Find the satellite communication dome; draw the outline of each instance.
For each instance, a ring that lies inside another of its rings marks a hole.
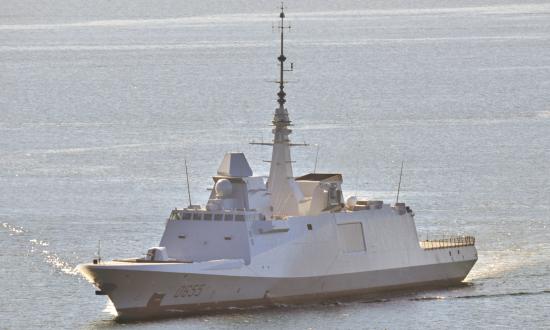
[[[355,196],[351,196],[347,198],[346,203],[347,207],[351,209],[353,209],[356,205],[357,201],[357,197]]]
[[[216,182],[215,187],[216,196],[219,198],[228,197],[232,192],[232,185],[230,181],[226,179],[221,179]]]

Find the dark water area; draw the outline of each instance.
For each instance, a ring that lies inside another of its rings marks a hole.
[[[74,269],[77,264],[93,259],[100,239],[104,259],[139,256],[158,244],[171,208],[187,204],[183,161],[187,158],[194,202],[204,202],[216,170],[226,151],[244,151],[256,174],[267,174],[270,149],[249,145],[248,141],[270,140],[270,121],[276,105],[277,35],[270,28],[276,22],[278,3],[269,1],[172,1],[70,2],[57,0],[46,3],[3,1],[0,21],[0,329],[35,328],[243,328],[284,329],[519,328],[542,329],[550,327],[550,3],[542,1],[527,4],[517,1],[420,1],[412,5],[404,1],[288,2],[287,16],[292,26],[287,42],[287,58],[296,64],[287,87],[287,107],[294,124],[293,141],[320,145],[318,171],[343,173],[346,193],[394,201],[402,159],[405,165],[400,199],[413,207],[420,238],[449,234],[475,234],[480,258],[463,286],[449,289],[408,292],[380,299],[247,310],[130,324],[115,323],[112,307]],[[294,168],[297,175],[313,171],[316,148],[293,148]]]

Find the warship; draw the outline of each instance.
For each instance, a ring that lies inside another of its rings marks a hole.
[[[311,173],[294,177],[290,149],[295,145],[289,140],[291,122],[286,106],[284,72],[289,71],[284,53],[285,14],[281,7],[279,31],[280,37],[278,105],[273,116],[273,142],[263,144],[272,147],[269,176],[255,176],[243,153],[226,153],[213,179],[213,188],[206,204],[173,209],[167,220],[165,230],[158,246],[149,248],[144,257],[109,261],[98,259],[78,266],[79,271],[97,287],[96,294],[109,296],[120,319],[139,319],[185,313],[195,313],[239,307],[320,301],[404,289],[455,285],[463,281],[477,260],[474,236],[458,236],[435,240],[419,240],[412,209],[403,202],[390,203],[353,196],[344,199],[342,191],[342,175],[337,173]]]

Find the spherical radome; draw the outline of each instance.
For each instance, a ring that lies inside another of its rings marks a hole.
[[[357,197],[355,196],[351,196],[347,198],[346,203],[346,204],[348,208],[354,208],[357,202]]]
[[[216,196],[219,197],[228,197],[232,192],[232,184],[229,180],[225,179],[221,179],[216,182],[215,187]]]

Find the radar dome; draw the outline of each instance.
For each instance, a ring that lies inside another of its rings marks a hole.
[[[219,198],[228,197],[232,192],[232,185],[230,181],[226,179],[221,179],[216,182],[215,187],[216,196]]]
[[[357,201],[357,197],[355,196],[351,196],[347,198],[346,203],[347,207],[351,209],[353,209],[356,205]]]

